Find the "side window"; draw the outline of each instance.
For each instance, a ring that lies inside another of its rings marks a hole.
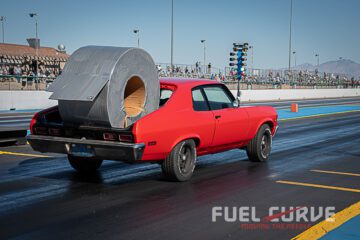
[[[206,101],[200,89],[199,89],[192,90],[193,110],[194,109],[196,111],[209,111],[209,109]]]
[[[165,105],[165,104],[169,99],[171,96],[173,92],[172,90],[166,89],[161,89],[160,92],[160,101],[159,105],[160,107],[164,105]]]
[[[224,90],[222,87],[218,86],[206,86],[208,87],[204,87],[204,89],[207,99],[208,99],[211,110],[217,110],[227,108],[232,108],[232,103],[233,101]]]

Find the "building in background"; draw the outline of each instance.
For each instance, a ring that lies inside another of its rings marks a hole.
[[[35,74],[33,75],[37,76],[48,76],[55,77],[60,74],[69,56],[65,51],[64,45],[59,45],[59,49],[48,47],[40,47],[40,39],[29,38],[28,41],[29,45],[24,45],[4,43],[0,43],[0,72],[4,75],[15,75],[14,69],[18,70],[20,67],[21,71],[21,75]]]

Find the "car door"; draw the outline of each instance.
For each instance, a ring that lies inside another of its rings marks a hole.
[[[204,92],[211,110],[213,112],[216,123],[215,132],[212,144],[213,147],[218,147],[240,143],[246,139],[249,124],[248,119],[249,119],[247,111],[243,108],[232,106],[235,99],[229,90],[225,86],[221,85],[208,85],[203,87]]]
[[[214,134],[216,123],[213,113],[210,109],[203,92],[201,88],[197,87],[192,89],[192,93],[193,113],[189,123],[192,127],[192,131],[196,133],[200,136],[200,144],[198,147],[198,151],[200,152],[204,151],[205,152],[212,146],[212,142]]]

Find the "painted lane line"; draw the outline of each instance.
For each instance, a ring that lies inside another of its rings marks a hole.
[[[320,173],[324,173],[333,174],[344,175],[353,176],[360,177],[360,174],[358,173],[341,172],[334,171],[320,170],[313,169],[315,170],[311,170],[309,171]]]
[[[43,155],[31,154],[22,153],[10,152],[4,151],[0,151],[0,155],[10,155],[21,156],[36,157],[48,158],[52,156]]]
[[[358,202],[354,204],[339,212],[335,214],[331,217],[332,221],[328,219],[325,220],[315,225],[292,239],[293,240],[299,240],[318,239],[320,238],[329,232],[335,229],[343,224],[352,218],[355,217],[360,214],[360,202]]]
[[[291,185],[304,186],[318,188],[328,189],[335,190],[344,191],[360,193],[360,189],[349,188],[339,187],[325,185],[315,184],[299,182],[288,181],[278,180],[280,181],[276,181],[276,183],[288,184]]]
[[[281,119],[280,117],[279,121],[284,121],[295,120],[307,118],[322,117],[320,116],[336,115],[350,113],[360,112],[360,110],[349,110],[351,111],[336,112],[330,113],[318,114],[305,116],[289,118],[285,118]]]

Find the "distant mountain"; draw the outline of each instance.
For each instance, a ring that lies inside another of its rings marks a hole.
[[[292,69],[301,70],[306,70],[313,71],[315,70],[315,66],[309,63],[303,63],[305,64],[297,65],[297,66],[292,68]]]
[[[360,77],[360,64],[348,59],[340,59],[342,60],[330,61],[326,62],[319,65],[318,71],[321,72],[340,74],[345,74],[349,77],[353,77],[358,78]],[[301,70],[316,71],[314,70],[318,67],[315,65],[313,65],[309,63],[305,63],[303,64],[295,66],[297,67],[292,67],[292,69]]]

